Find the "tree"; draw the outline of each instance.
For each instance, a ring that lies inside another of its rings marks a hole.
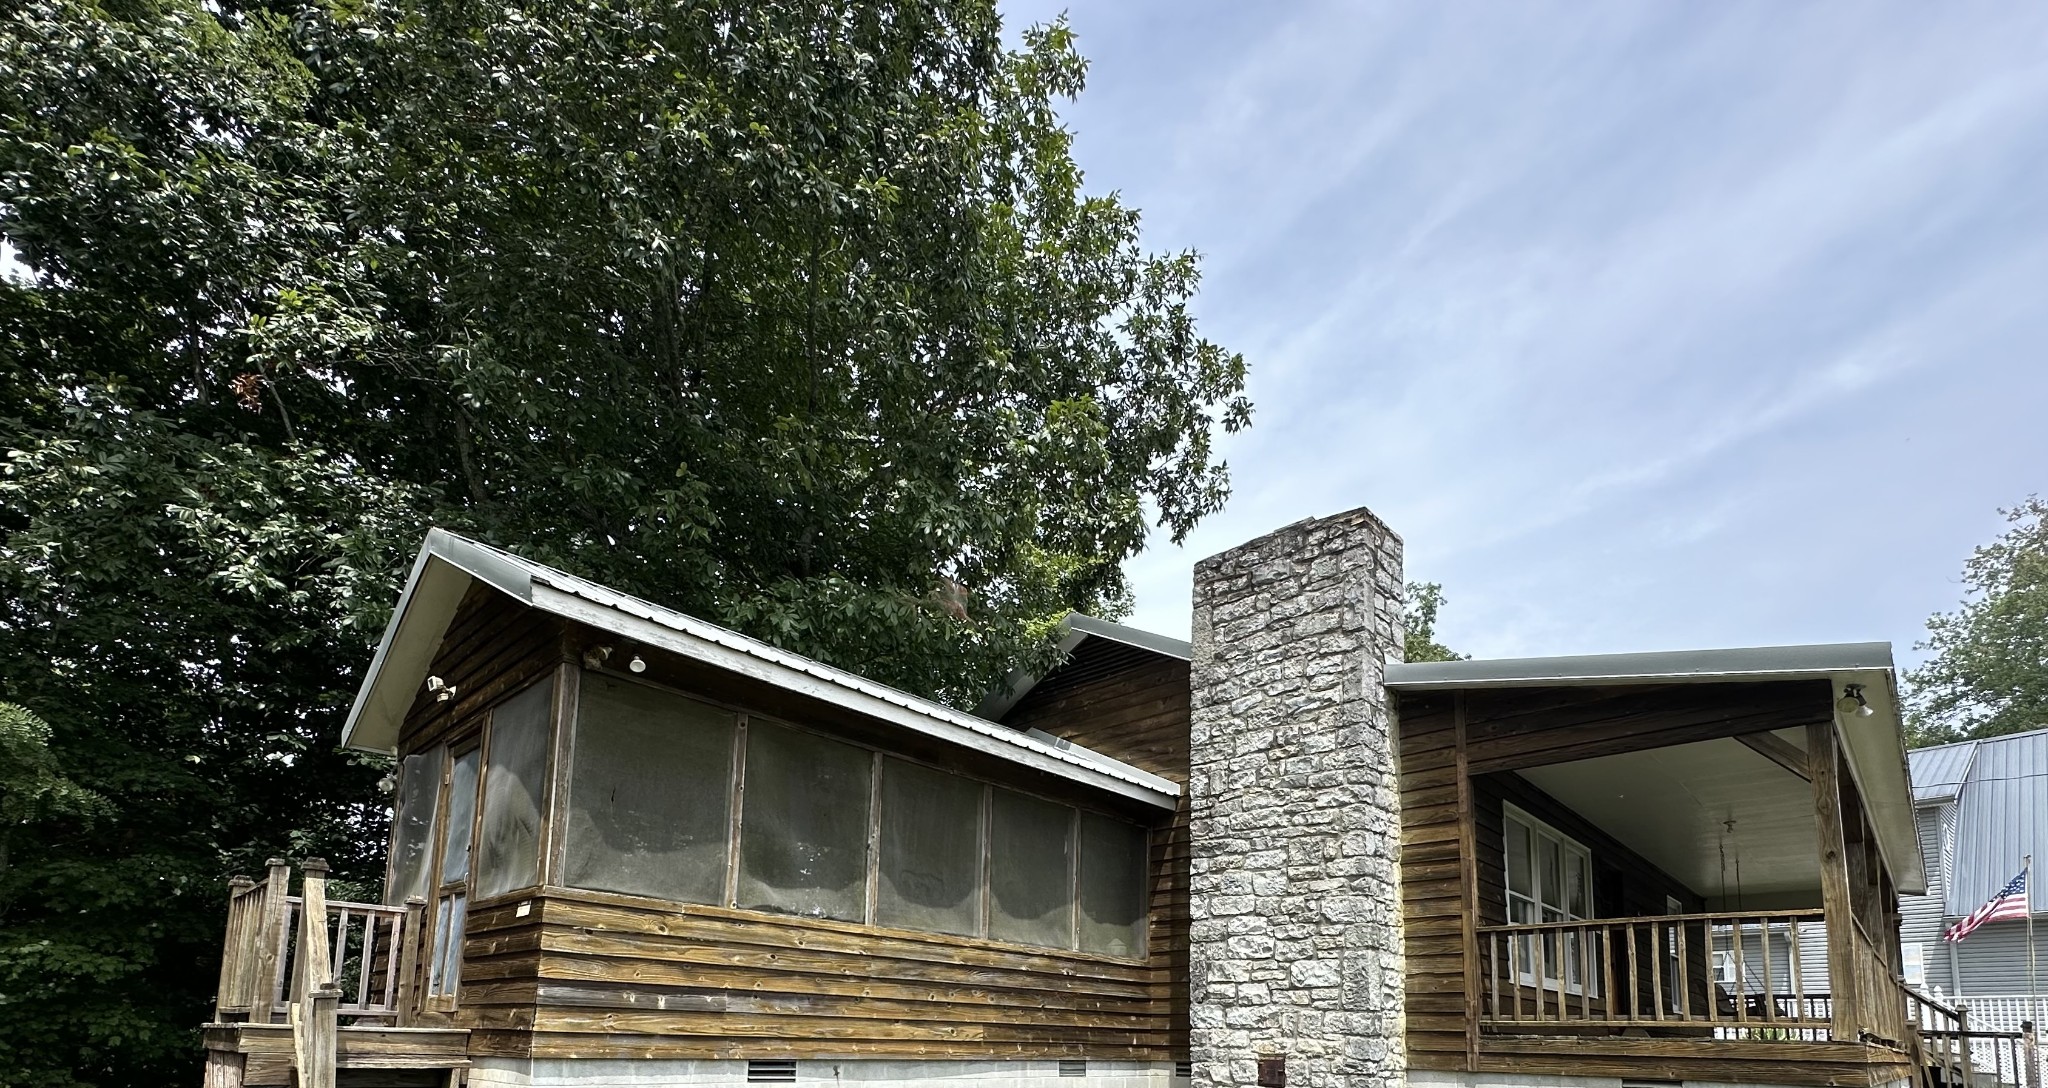
[[[1933,653],[1924,665],[1907,673],[1910,734],[1917,745],[1992,736],[2048,727],[2048,503],[2035,495],[2013,509],[2001,511],[2011,527],[1990,543],[1976,549],[1964,567],[1965,594],[1956,612],[1938,613],[1928,620],[1928,637],[1916,647]]]
[[[1468,656],[1456,652],[1436,641],[1435,627],[1440,610],[1446,602],[1441,584],[1411,582],[1406,584],[1404,660],[1408,662],[1426,662],[1462,660]]]
[[[1086,191],[1054,109],[1081,89],[1085,68],[1063,23],[1039,28],[1006,50],[993,5],[975,0],[906,0],[848,7],[796,2],[355,0],[324,6],[190,0],[25,0],[0,15],[0,496],[0,695],[48,720],[53,770],[106,801],[89,835],[23,839],[0,883],[0,993],[34,995],[0,1014],[0,1065],[18,1085],[157,1083],[188,1076],[220,938],[221,879],[272,854],[328,856],[344,880],[376,881],[386,819],[374,762],[336,752],[339,721],[426,526],[446,525],[920,693],[969,702],[1012,667],[1041,664],[1067,611],[1115,614],[1128,596],[1121,563],[1144,545],[1148,510],[1178,540],[1228,494],[1212,436],[1247,424],[1243,361],[1195,332],[1196,257],[1145,251],[1135,211]]]

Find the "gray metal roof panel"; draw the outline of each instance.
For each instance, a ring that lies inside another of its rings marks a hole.
[[[1385,686],[1398,690],[1594,684],[1626,682],[1704,682],[1751,679],[1816,677],[1851,671],[1892,670],[1891,644],[1884,642],[1864,643],[1801,645],[1574,656],[1387,664],[1384,675]]]
[[[1917,749],[1908,752],[1909,769],[1916,805],[1953,800],[1961,790],[1976,751],[1977,741],[1965,741]]]
[[[2025,856],[2032,854],[2048,862],[2048,729],[1979,740],[1958,799],[1958,822],[1953,866],[1947,886],[1947,912],[1951,918],[1966,915],[1984,903],[2021,869]]]

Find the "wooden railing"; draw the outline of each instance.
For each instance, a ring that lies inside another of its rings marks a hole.
[[[1819,910],[1674,915],[1479,927],[1482,1023],[1500,1029],[1589,1030],[1691,1025],[1708,1037],[1740,1039],[1826,1039],[1833,1019],[1830,993],[1808,991],[1800,928],[1807,927],[1809,936],[1824,920]]]
[[[417,1006],[414,983],[424,903],[415,899],[403,907],[325,900],[325,864],[314,858],[304,864],[304,895],[289,895],[290,868],[282,859],[271,859],[267,878],[260,883],[238,875],[230,881],[228,914],[215,1018],[219,1022],[246,1020],[273,1022],[288,1019],[291,1005],[314,991],[334,990],[337,1017],[408,1025]],[[317,901],[316,924],[308,925],[307,900]]]

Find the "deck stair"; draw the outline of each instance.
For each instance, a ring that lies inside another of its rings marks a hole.
[[[303,1088],[368,1088],[461,1084],[467,1069],[468,1030],[416,1025],[423,902],[413,898],[403,908],[326,899],[327,863],[313,858],[302,863],[301,895],[290,896],[290,865],[274,858],[262,883],[238,876],[230,881],[226,935],[214,1020],[203,1027],[207,1058],[204,1088],[293,1085]]]

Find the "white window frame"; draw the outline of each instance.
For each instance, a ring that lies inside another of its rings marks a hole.
[[[1715,982],[1723,986],[1735,986],[1738,982],[1735,973],[1735,954],[1733,949],[1717,949],[1712,952],[1712,960]]]
[[[1532,908],[1538,922],[1561,921],[1590,921],[1594,911],[1592,854],[1588,847],[1513,804],[1504,803],[1502,878],[1510,924],[1528,924],[1515,918],[1517,904]],[[1561,892],[1555,905],[1546,902],[1549,890],[1542,887],[1539,838],[1555,843],[1567,869],[1575,863],[1583,867],[1587,915],[1573,915],[1566,905],[1568,894]],[[1516,823],[1526,829],[1530,837],[1530,881],[1534,897],[1514,890],[1507,838]],[[1570,978],[1578,971],[1580,961],[1574,949],[1565,951],[1568,971],[1563,985],[1568,994],[1585,994],[1585,982],[1593,982],[1591,996],[1599,996],[1598,979],[1604,970],[1595,947],[1591,953],[1595,961],[1591,980]],[[1521,985],[1539,986],[1534,969],[1534,946],[1531,938],[1522,937],[1516,974]],[[1552,990],[1560,984],[1552,958],[1546,954],[1541,987]],[[1561,945],[1576,945],[1576,935],[1566,931],[1557,938]]]
[[[1901,946],[1901,971],[1904,982],[1910,986],[1924,989],[1926,985],[1926,945],[1920,942],[1903,942]]]

